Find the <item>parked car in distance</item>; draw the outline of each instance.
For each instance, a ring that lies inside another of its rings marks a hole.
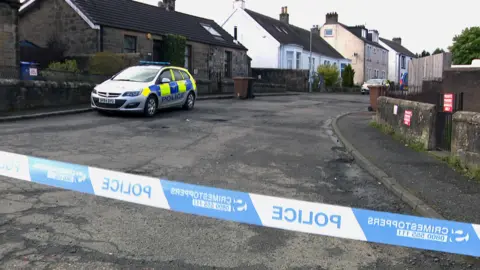
[[[386,79],[371,79],[365,82],[364,83],[361,88],[361,93],[362,95],[370,93],[369,92],[369,90],[368,86],[377,85],[386,85],[388,84]]]

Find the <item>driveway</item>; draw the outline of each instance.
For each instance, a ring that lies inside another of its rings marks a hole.
[[[283,97],[264,97],[250,101],[228,100],[198,101],[195,110],[187,112],[179,110],[164,111],[151,119],[134,116],[100,116],[96,112],[0,124],[0,150],[195,184],[288,198],[398,213],[413,214],[409,208],[355,164],[333,134],[330,124],[334,117],[344,112],[366,110],[369,96],[353,95],[318,94]],[[44,269],[106,269],[129,268],[182,269],[409,269],[464,269],[470,265],[458,256],[280,230],[241,224],[179,213],[82,194],[0,177],[0,261],[5,269],[27,268]]]

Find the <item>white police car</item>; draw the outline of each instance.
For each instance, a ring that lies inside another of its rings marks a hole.
[[[141,61],[139,65],[127,68],[115,75],[110,79],[95,87],[91,94],[91,107],[101,112],[108,111],[117,111],[140,112],[149,117],[153,116],[159,108],[163,108],[181,106],[187,110],[193,109],[197,94],[196,82],[189,72],[183,68],[172,66],[167,62],[153,62]]]

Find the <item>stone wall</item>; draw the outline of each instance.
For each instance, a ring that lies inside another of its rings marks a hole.
[[[222,87],[222,92],[215,91],[216,88],[212,87],[213,82],[209,80],[204,80],[200,79],[195,81],[198,89],[198,93],[201,95],[216,94],[234,93],[234,81],[224,81]],[[253,85],[252,85],[254,93],[279,93],[286,92],[286,85],[278,84],[267,83],[253,82]]]
[[[465,165],[471,169],[480,169],[480,113],[462,111],[460,112],[456,112],[453,116],[453,125],[451,149],[451,154],[459,158]]]
[[[17,27],[18,23],[17,10],[20,5],[13,0],[0,2],[0,66],[6,66],[13,67],[18,66],[19,62],[18,57],[18,31]]]
[[[56,38],[66,46],[66,56],[82,54],[88,54],[97,52],[98,44],[98,35],[97,30],[93,29],[67,4],[65,0],[44,0],[42,1],[37,1],[29,7],[24,10],[20,13],[19,24],[19,32],[20,40],[28,40],[42,47],[46,47],[49,39]]]
[[[308,70],[297,70],[275,69],[252,68],[252,75],[258,82],[263,83],[269,83],[276,84],[285,85],[288,91],[308,92]]]
[[[436,114],[436,105],[431,104],[399,99],[396,99],[382,96],[377,99],[378,107],[376,115],[376,121],[381,124],[385,124],[391,127],[399,134],[407,140],[414,141],[422,144],[425,149],[428,150],[434,149],[436,145],[435,136]],[[404,118],[406,109],[412,111],[412,115],[409,126],[404,123]],[[394,109],[395,105],[399,107],[394,115]]]
[[[61,83],[53,82],[31,81],[7,80],[0,80],[0,112],[4,112],[19,111],[29,109],[55,107],[71,105],[89,104],[91,91],[95,86],[94,84],[82,83],[69,83],[65,82]]]

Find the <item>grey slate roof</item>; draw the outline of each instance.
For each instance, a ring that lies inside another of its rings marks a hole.
[[[271,35],[279,42],[282,44],[294,44],[301,45],[306,50],[310,50],[310,31],[295,26],[253,11],[248,9],[244,10]],[[312,35],[312,51],[329,57],[335,58],[346,59],[322,38],[318,35]],[[277,27],[281,30],[282,31],[278,31]],[[286,30],[285,34],[282,29]]]
[[[130,0],[71,0],[94,24],[116,28],[129,30],[160,35],[171,34],[176,34],[184,36],[189,40],[209,44],[240,49],[246,50],[245,46],[233,43],[233,37],[212,20],[174,11],[167,11],[166,9]],[[223,40],[218,39],[202,27],[200,23],[208,24],[222,36]],[[27,11],[30,7],[27,7],[22,13]]]
[[[413,58],[416,58],[415,54],[410,51],[403,46],[402,45],[390,40],[382,38],[379,39],[386,44],[388,46],[397,52]]]
[[[366,43],[388,51],[388,50],[378,43],[374,42],[370,39],[362,37],[361,33],[361,28],[353,26],[348,26],[341,23],[338,23],[342,26],[360,39]],[[368,38],[368,34],[367,32],[367,36]],[[358,31],[359,29],[360,31]]]

